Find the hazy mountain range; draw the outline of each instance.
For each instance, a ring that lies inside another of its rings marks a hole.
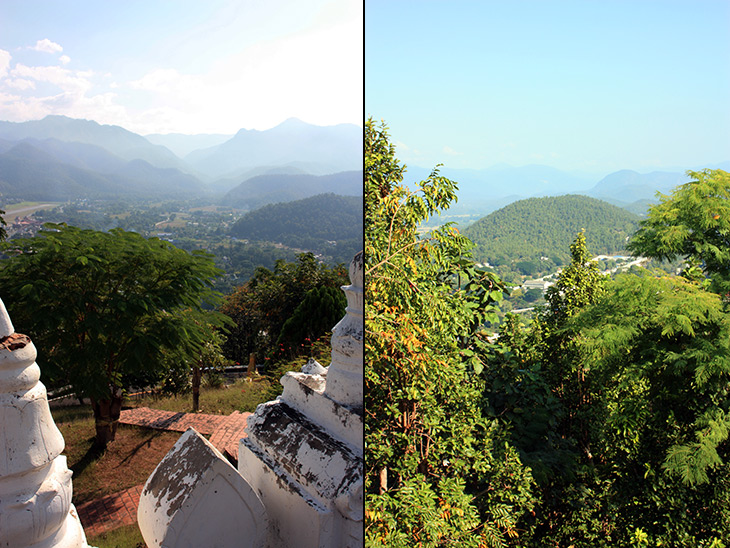
[[[318,194],[332,193],[347,196],[363,196],[363,170],[358,170],[318,176],[307,174],[269,174],[259,175],[248,179],[227,193],[222,202],[234,207],[250,210],[258,208],[266,204],[299,200],[312,196],[311,192]]]
[[[357,126],[350,124],[323,127],[307,124],[294,117],[271,129],[264,131],[242,129],[234,137],[216,146],[191,152],[184,158],[189,164],[201,172],[217,177],[262,165],[290,165],[294,162],[306,162],[314,171],[308,172],[318,175],[361,168],[363,160],[363,130]]]
[[[295,119],[290,119],[267,131],[241,130],[235,135],[182,135],[178,134],[141,136],[123,128],[60,116],[48,116],[40,120],[17,123],[0,121],[0,192],[6,197],[39,200],[64,200],[76,198],[121,196],[144,197],[188,197],[205,194],[225,193],[256,176],[279,176],[274,180],[265,180],[266,184],[281,191],[281,200],[273,192],[264,192],[274,201],[283,201],[289,185],[297,186],[291,199],[302,198],[325,192],[353,195],[351,175],[344,175],[348,190],[340,192],[336,185],[323,186],[316,176],[363,169],[363,130],[356,125],[314,126]],[[256,202],[262,206],[260,191]]]
[[[139,135],[120,127],[60,116],[48,116],[40,120],[17,123],[0,121],[0,192],[4,197],[38,200],[63,200],[88,197],[191,197],[204,194],[207,199],[217,196],[225,203],[234,203],[244,207],[258,207],[267,203],[298,199],[329,192],[345,195],[362,195],[363,129],[355,125],[314,126],[292,118],[271,129],[263,131],[242,129],[234,135],[210,134],[192,135],[170,134]],[[483,216],[519,199],[577,193],[605,200],[639,214],[644,213],[658,191],[665,193],[687,180],[683,170],[642,173],[625,169],[600,177],[538,165],[516,167],[498,165],[483,170],[442,168],[441,174],[459,182],[459,202],[448,212],[453,215]],[[409,166],[405,182],[425,179],[431,169]],[[691,166],[687,169],[717,168],[730,170],[730,161],[715,165]]]
[[[630,170],[617,171],[599,179],[587,175],[564,171],[541,165],[531,165],[520,167],[500,165],[484,169],[461,169],[441,168],[440,174],[458,183],[458,202],[448,211],[452,214],[485,215],[517,200],[532,197],[578,194],[599,198],[639,214],[645,212],[649,203],[656,202],[656,192],[668,193],[676,186],[689,180],[683,171],[655,171],[643,174]],[[429,176],[431,170],[416,166],[408,166],[404,181],[408,184],[422,180]],[[690,166],[686,169],[696,170],[707,168],[730,170],[730,160],[719,164],[700,166]]]

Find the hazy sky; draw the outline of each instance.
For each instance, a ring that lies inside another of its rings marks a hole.
[[[363,86],[363,0],[91,0],[1,0],[0,5],[0,120],[23,121],[55,113],[120,126],[138,133],[234,133],[239,129],[267,129],[292,116],[320,126],[351,122],[362,126]]]
[[[563,169],[605,172],[621,169],[690,168],[730,160],[730,0],[533,0],[451,0],[365,0],[365,114],[387,121],[401,161],[429,168],[440,162],[455,168],[481,168],[500,163],[515,165],[544,164]]]

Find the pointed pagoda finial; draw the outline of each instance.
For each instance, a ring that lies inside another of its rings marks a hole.
[[[15,332],[11,321],[5,306],[2,300],[0,298],[0,338],[4,338],[7,337]]]
[[[16,333],[3,302],[0,299],[0,546],[17,548],[34,547],[55,548],[88,548],[83,529],[72,503],[72,474],[67,465],[66,457],[61,454],[64,448],[63,437],[55,424],[49,408],[45,386],[40,381],[40,369],[35,361],[37,354],[36,348],[28,336]]]

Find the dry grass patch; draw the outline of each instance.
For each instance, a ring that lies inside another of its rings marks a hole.
[[[73,502],[78,505],[144,483],[157,465],[181,435],[177,432],[166,432],[125,425],[119,425],[115,441],[109,444],[104,451],[99,451],[94,445],[95,433],[93,416],[89,406],[53,410],[54,419],[66,442],[65,453],[69,467],[73,472]]]
[[[168,432],[121,424],[118,428],[115,441],[109,444],[104,452],[100,452],[94,447],[95,431],[93,413],[89,405],[51,409],[54,419],[65,440],[65,451],[69,467],[73,472],[74,503],[78,505],[144,483],[157,465],[182,434],[178,432]],[[273,398],[274,383],[264,376],[251,383],[242,379],[231,385],[223,388],[205,388],[201,389],[200,413],[228,415],[235,411],[254,411],[258,404]],[[125,402],[125,407],[145,407],[176,412],[190,412],[192,407],[192,394],[164,397],[152,396]]]

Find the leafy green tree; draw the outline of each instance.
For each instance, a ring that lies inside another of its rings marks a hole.
[[[585,232],[580,231],[570,247],[571,262],[560,274],[555,284],[547,290],[545,307],[540,309],[527,329],[523,328],[515,316],[507,315],[501,325],[497,347],[485,355],[488,364],[483,373],[486,382],[484,396],[485,413],[503,423],[523,462],[530,467],[541,491],[541,503],[535,510],[535,539],[545,539],[566,523],[592,528],[590,533],[582,537],[583,545],[595,545],[606,533],[598,517],[606,507],[596,503],[600,492],[590,471],[592,458],[590,430],[595,414],[593,407],[597,392],[587,366],[581,359],[581,350],[577,344],[580,334],[567,321],[587,306],[600,300],[605,292],[606,277],[601,275],[586,246]],[[573,531],[567,530],[565,538],[572,539]],[[580,508],[583,513],[576,517],[574,508]]]
[[[567,320],[585,307],[599,300],[605,289],[607,277],[600,273],[598,266],[587,249],[585,231],[580,231],[570,247],[571,262],[559,275],[555,284],[548,288],[545,296],[547,303],[546,309],[541,318],[546,324],[544,339],[544,351],[542,359],[550,385],[560,400],[566,412],[561,433],[567,438],[576,440],[583,452],[587,455],[591,454],[588,431],[592,418],[590,414],[590,403],[593,396],[593,389],[586,375],[586,368],[582,365],[576,343],[576,333],[566,326]]]
[[[209,379],[222,373],[223,369],[227,366],[231,365],[232,361],[224,357],[222,347],[226,339],[220,331],[210,329],[211,336],[205,342],[199,351],[196,362],[192,365],[192,411],[196,413],[199,409],[200,387],[203,374],[207,373]]]
[[[311,341],[331,330],[345,315],[346,299],[341,289],[328,286],[323,286],[316,288],[310,289],[305,295],[302,301],[283,325],[276,344],[291,347],[295,347],[305,341]]]
[[[698,284],[680,277],[668,278],[645,272],[640,275],[620,275],[609,285],[603,298],[573,316],[568,323],[576,333],[582,363],[593,384],[600,389],[591,402],[594,421],[590,431],[594,470],[605,486],[602,497],[606,497],[614,511],[614,544],[628,544],[627,534],[640,527],[656,545],[702,546],[730,535],[727,516],[730,511],[729,450],[727,440],[730,424],[728,390],[730,383],[730,318],[724,311],[720,296],[705,290]]]
[[[521,520],[533,505],[532,479],[497,422],[485,419],[479,409],[483,384],[477,373],[484,366],[478,354],[485,343],[480,329],[484,321],[497,319],[495,301],[501,299],[504,287],[494,275],[476,270],[469,256],[470,242],[447,224],[420,238],[418,225],[456,200],[456,185],[435,171],[412,192],[401,183],[404,167],[399,164],[384,125],[378,127],[370,118],[365,127],[365,269],[366,315],[365,352],[366,472],[366,542],[368,546],[505,546],[525,534]]]
[[[589,430],[592,419],[590,403],[593,396],[589,378],[579,358],[579,351],[575,343],[576,333],[565,325],[569,318],[601,297],[607,280],[591,257],[586,244],[585,231],[580,231],[570,247],[571,262],[560,274],[555,284],[549,287],[545,295],[546,307],[539,311],[528,330],[524,331],[515,317],[508,314],[500,327],[499,347],[488,354],[489,365],[484,374],[486,382],[485,401],[488,414],[503,421],[509,429],[512,440],[542,486],[550,485],[553,490],[564,488],[563,480],[573,478],[580,452],[590,455]]]
[[[722,170],[704,170],[697,172],[686,172],[693,180],[676,188],[670,196],[660,195],[660,203],[650,208],[647,219],[641,222],[641,226],[628,244],[628,248],[633,254],[663,260],[672,260],[678,257],[685,257],[694,261],[707,275],[716,276],[719,281],[727,282],[730,277],[730,174]]]
[[[342,265],[331,268],[318,262],[312,253],[299,254],[296,262],[290,263],[281,260],[277,261],[273,271],[262,267],[258,268],[254,276],[245,284],[226,297],[220,311],[230,317],[236,324],[231,330],[225,349],[228,357],[241,363],[247,363],[250,353],[262,354],[272,354],[277,348],[277,342],[286,322],[293,316],[298,306],[303,302],[308,291],[323,287],[337,288],[348,283],[347,271]],[[320,334],[331,329],[334,324],[325,328]],[[293,344],[300,344],[304,340],[300,340]],[[290,329],[295,325],[290,323]]]
[[[3,216],[4,214],[5,216],[5,212],[4,210],[0,210],[0,241],[3,241],[7,239],[7,233],[5,228],[4,227],[8,225],[7,224]]]
[[[562,325],[566,319],[581,309],[595,301],[603,290],[607,276],[601,274],[597,263],[593,261],[586,244],[585,231],[580,231],[570,247],[571,262],[559,275],[555,284],[547,289],[545,298],[548,304],[545,318],[551,325]]]
[[[209,335],[197,352],[191,352],[185,348],[167,350],[164,355],[164,363],[169,371],[162,383],[162,391],[177,394],[192,392],[192,412],[199,412],[200,390],[204,374],[209,379],[219,379],[225,367],[232,365],[233,362],[225,357],[222,348],[227,339],[220,329],[216,329],[215,322],[209,323],[209,311],[200,312],[188,309],[181,312],[181,314],[187,315],[190,322],[204,326]]]
[[[115,229],[109,232],[100,232],[61,225],[48,224],[36,237],[17,240],[5,245],[5,252],[12,256],[0,264],[0,289],[14,318],[32,336],[44,359],[44,372],[52,385],[70,384],[79,396],[91,398],[96,424],[97,442],[101,447],[114,440],[121,407],[123,389],[129,385],[140,386],[157,382],[167,372],[162,357],[166,349],[196,355],[211,337],[210,326],[223,326],[224,316],[211,312],[206,314],[206,322],[198,322],[184,310],[202,311],[203,303],[215,304],[218,296],[211,290],[212,280],[221,273],[214,265],[212,257],[202,252],[188,253],[156,238],[146,239],[136,233]]]

